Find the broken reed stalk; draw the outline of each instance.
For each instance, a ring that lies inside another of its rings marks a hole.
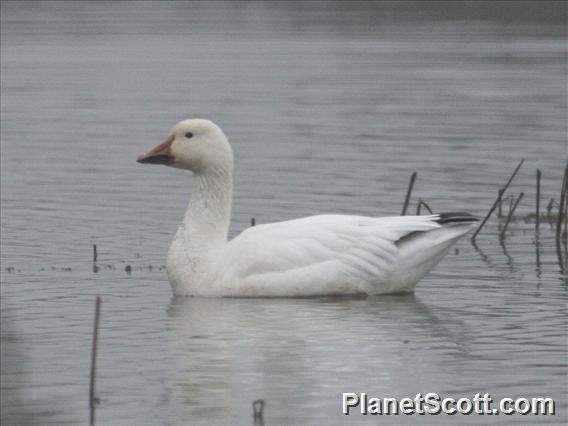
[[[98,334],[100,315],[100,311],[101,299],[98,295],[96,299],[95,310],[95,316],[93,334],[92,342],[91,361],[89,396],[90,418],[90,424],[94,426],[94,416],[95,404],[97,400],[95,396],[95,387],[96,365],[97,344],[98,340]]]
[[[471,237],[471,241],[474,242],[476,237],[479,233],[499,203],[502,196],[502,193],[500,197],[498,196],[493,205],[483,220],[480,225]],[[516,175],[524,162],[525,159],[521,160],[511,176],[503,188],[502,191],[503,195]]]
[[[405,199],[405,201],[401,215],[402,216],[406,215],[406,213],[410,199],[411,193],[417,176],[417,172],[414,172],[411,176]]]
[[[535,233],[538,239],[539,232],[540,222],[540,192],[541,176],[541,172],[538,168],[536,174],[536,216],[535,229]]]
[[[524,192],[521,192],[518,197],[516,201],[512,205],[509,211],[506,222],[502,231],[500,235],[501,240],[505,237],[505,233],[509,224],[510,220],[511,220],[516,209],[522,199],[524,195]],[[511,204],[512,202],[514,200],[511,200]]]
[[[253,216],[251,219],[251,225],[250,225],[251,227],[255,226],[255,219]]]
[[[97,265],[97,256],[98,258],[97,249],[97,245],[95,244],[93,244],[93,272],[96,273],[98,272],[99,268]]]
[[[547,205],[547,217],[550,217],[552,209],[554,206],[555,202],[554,198],[551,198],[551,199]]]
[[[566,198],[568,190],[568,162],[565,168],[560,196],[560,200],[558,209],[558,213],[556,225],[556,239],[557,253],[559,260],[559,262],[562,272],[566,271],[567,266],[563,259],[562,250],[562,245],[561,241],[562,237],[562,224],[564,215],[567,214],[566,210]],[[568,260],[568,256],[567,255],[565,260]]]
[[[264,405],[264,401],[263,399],[259,399],[254,401],[253,400],[252,406],[253,404],[253,415],[254,425],[257,426],[262,426],[264,425],[263,414]]]
[[[419,199],[417,207],[416,215],[419,215],[421,211],[421,207],[422,205],[428,210],[430,214],[434,214],[432,210],[428,204],[420,198]]]
[[[537,235],[537,238],[535,242],[536,252],[536,259],[537,273],[537,277],[540,277],[541,266],[540,261],[540,243]]]
[[[510,196],[509,199],[509,206],[506,221],[508,227],[508,221],[510,220],[510,216],[512,212],[513,208],[513,205],[515,201],[515,197],[514,196]],[[499,223],[499,238],[502,239],[503,237],[503,230],[501,226],[502,225],[500,221]]]
[[[501,218],[502,216],[502,203],[503,189],[499,189],[498,192],[498,218]]]
[[[565,199],[564,216],[564,232],[562,237],[566,254],[568,257],[568,194]]]

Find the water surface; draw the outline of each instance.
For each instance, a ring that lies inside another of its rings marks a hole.
[[[97,383],[98,425],[253,424],[251,401],[265,399],[264,421],[267,426],[284,424],[465,423],[505,424],[566,423],[567,283],[559,268],[552,227],[542,225],[537,266],[534,224],[519,220],[510,225],[504,244],[499,244],[497,219],[492,219],[474,247],[465,239],[410,295],[363,299],[233,300],[173,299],[163,267],[167,248],[186,207],[193,179],[179,170],[135,164],[136,155],[160,143],[174,123],[188,117],[207,117],[220,124],[232,142],[236,160],[232,237],[249,225],[251,216],[263,223],[322,213],[399,215],[411,172],[419,172],[410,209],[421,196],[437,211],[467,210],[482,217],[520,159],[526,160],[509,193],[526,192],[517,215],[533,213],[535,170],[543,170],[543,204],[558,196],[566,154],[566,9],[562,3],[431,4],[371,3],[196,3],[2,2],[2,192],[2,421],[24,424],[76,425],[88,422],[89,358],[95,295],[103,297]],[[559,405],[555,417],[345,417],[340,414],[342,391],[401,397],[430,392],[455,398],[488,392],[494,397],[554,397]],[[98,247],[97,272],[92,265],[92,244]]]

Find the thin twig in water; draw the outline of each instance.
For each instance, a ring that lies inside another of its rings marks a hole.
[[[555,202],[554,198],[551,198],[551,199],[547,205],[547,217],[550,217],[551,213],[552,210],[555,204]]]
[[[91,360],[90,380],[89,395],[90,419],[90,425],[94,426],[95,422],[95,404],[99,401],[95,396],[95,388],[96,366],[96,360],[97,348],[100,313],[101,298],[97,295],[96,301],[94,326],[92,343]]]
[[[508,216],[507,217],[504,227],[500,235],[501,240],[505,237],[505,233],[509,224],[510,221],[513,216],[514,212],[519,204],[524,195],[524,192],[521,192],[519,196],[513,205],[513,200],[511,200],[511,204]]]
[[[507,263],[509,266],[511,270],[512,273],[513,271],[513,259],[508,252],[506,247],[505,240],[506,239],[500,238],[499,239],[499,243],[503,251],[503,253],[507,259]]]
[[[566,259],[563,259],[561,238],[563,217],[567,212],[565,211],[566,197],[568,189],[568,162],[565,168],[560,196],[560,200],[558,209],[558,213],[556,225],[556,239],[557,253],[561,270],[563,272],[565,272],[568,266],[565,261],[568,261],[568,256],[566,256]]]
[[[97,265],[97,256],[98,258],[97,249],[97,245],[95,244],[93,244],[93,272],[96,273],[98,272],[99,268]]]
[[[537,238],[535,242],[536,252],[536,267],[537,277],[540,278],[541,274],[540,252],[540,242],[537,235]]]
[[[411,193],[417,176],[417,172],[414,172],[411,176],[405,199],[405,201],[401,215],[402,216],[406,215],[406,213],[410,199]]]
[[[535,235],[537,239],[539,234],[540,220],[540,190],[541,176],[541,172],[538,168],[536,174],[536,214],[535,219],[536,217],[535,228]]]
[[[434,214],[432,210],[429,205],[425,201],[420,198],[419,198],[416,215],[419,215],[421,210],[421,206],[424,205],[424,207],[428,210],[430,214]]]
[[[564,233],[563,231],[562,239],[564,244],[565,258],[565,262],[568,262],[568,196],[565,197],[564,214]],[[568,186],[566,189],[568,190]],[[568,267],[568,265],[564,265]]]
[[[501,197],[498,196],[497,200],[496,200],[484,219],[473,235],[471,239],[472,243],[475,239],[495,209],[500,201]],[[503,188],[503,194],[505,192],[516,175],[524,162],[524,159],[520,161],[520,162],[507,182]]]
[[[497,217],[500,218],[502,217],[502,203],[503,189],[499,189],[498,192],[498,212]]]

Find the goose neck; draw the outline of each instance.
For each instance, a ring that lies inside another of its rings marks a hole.
[[[232,190],[232,174],[230,170],[220,169],[195,174],[195,180],[189,205],[184,218],[183,225],[190,241],[199,243],[202,247],[226,243],[227,239],[231,216]]]

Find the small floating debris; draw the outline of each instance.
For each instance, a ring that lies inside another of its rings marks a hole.
[[[132,270],[132,269],[131,265],[127,265],[126,264],[125,271],[127,274],[131,274]]]
[[[263,411],[265,403],[263,399],[258,399],[252,402],[253,408],[253,415],[254,425],[257,426],[263,426],[264,424],[263,415]]]

